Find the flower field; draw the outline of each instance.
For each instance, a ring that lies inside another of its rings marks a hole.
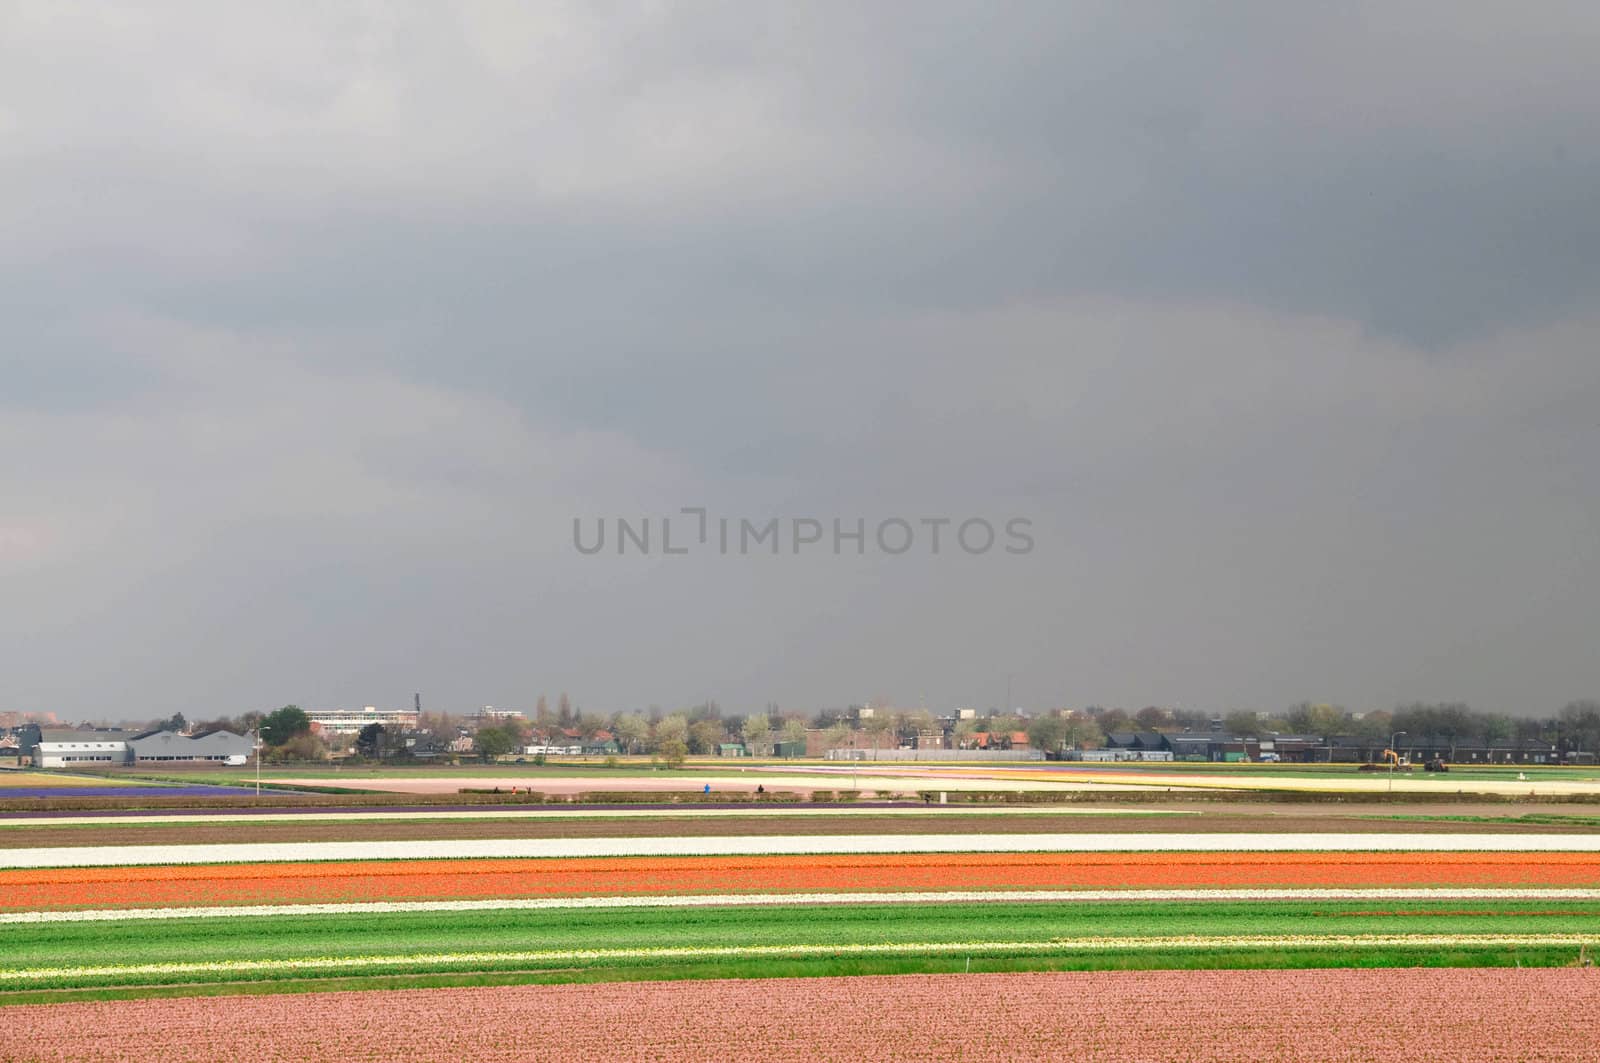
[[[0,799],[92,797],[124,797],[146,795],[189,797],[204,797],[238,795],[247,791],[232,786],[208,784],[162,785],[110,778],[90,778],[33,771],[0,771]]]
[[[0,996],[6,1031],[46,1030],[30,1016],[84,1016],[80,1021],[117,1024],[116,1040],[75,1042],[76,1059],[123,1058],[129,1031],[173,1021],[138,1051],[173,1058],[230,1058],[217,1032],[280,1021],[290,998],[299,1017],[355,988],[384,994],[315,1024],[293,1021],[236,1058],[369,1058],[368,1014],[476,1016],[479,1009],[591,1008],[605,1022],[625,1023],[622,1001],[649,998],[684,1011],[685,1021],[604,1041],[550,1044],[566,1058],[698,1058],[734,1043],[751,1058],[1037,1058],[1045,1044],[992,1038],[979,1027],[946,1024],[919,1040],[893,1035],[833,978],[891,976],[896,1017],[938,1007],[934,987],[954,985],[968,1011],[967,985],[1019,986],[1019,1020],[1059,1037],[1095,1029],[1108,1058],[1145,1059],[1097,994],[1092,1016],[1052,995],[1104,984],[1138,1002],[1151,985],[1180,995],[1215,978],[1262,978],[1260,993],[1295,993],[1296,978],[1322,979],[1328,993],[1303,1001],[1313,1022],[1339,1023],[1339,992],[1378,992],[1341,967],[1384,968],[1364,978],[1437,976],[1419,992],[1478,992],[1482,967],[1525,966],[1529,981],[1508,984],[1582,992],[1584,973],[1564,970],[1600,948],[1600,834],[1578,823],[1561,832],[1395,831],[1150,831],[1054,833],[948,832],[497,837],[493,819],[480,837],[441,839],[416,811],[414,839],[187,843],[182,822],[162,825],[174,844],[126,845],[141,834],[86,824],[99,845],[38,845],[73,833],[20,833],[0,854]],[[527,1038],[544,1027],[525,1018],[514,1027],[432,1020],[432,1040],[406,1046],[418,1058],[539,1058]],[[732,1041],[702,1042],[705,979],[757,979],[719,984],[718,1015],[732,998],[782,1008]],[[1262,1055],[1221,1055],[1217,1059],[1286,1058],[1281,1041],[1264,1041]],[[231,1020],[215,1029],[185,1026],[223,1008]],[[246,992],[212,1008],[191,998]],[[760,987],[783,977],[785,1004]],[[555,983],[627,983],[626,991]]]
[[[1112,1062],[1181,1059],[1198,1063],[1423,1063],[1466,1060],[1571,1063],[1595,1058],[1591,1016],[1600,1008],[1600,977],[1590,970],[1400,970],[1299,971],[1125,971],[486,987],[182,1000],[89,1002],[15,1007],[0,1028],[0,1058],[53,1062],[114,1063],[155,1058],[175,1063],[372,1061],[402,1056],[417,1063],[531,1060],[636,1061],[666,1059],[803,1063],[869,1059],[894,1063],[958,1059],[1008,1061],[1054,1058]],[[1403,1026],[1389,1021],[1397,1001],[1405,1001]]]
[[[0,989],[14,990],[319,978],[348,973],[410,975],[445,972],[617,970],[668,977],[772,960],[873,963],[1028,957],[1077,967],[1129,961],[1177,966],[1274,965],[1326,966],[1332,962],[1437,963],[1456,957],[1508,956],[1532,965],[1569,960],[1585,948],[1600,946],[1600,900],[1536,897],[1279,899],[1273,898],[1149,901],[916,901],[891,896],[823,907],[806,903],[667,907],[482,907],[446,910],[246,914],[169,920],[155,933],[146,920],[8,922]]]
[[[0,793],[2,798],[47,798],[155,796],[166,797],[203,797],[236,796],[246,792],[234,788],[206,785],[168,786],[142,786],[124,783],[108,785],[55,785],[40,787],[6,786]]]
[[[0,770],[0,795],[9,795],[22,790],[32,790],[76,787],[84,784],[84,776],[40,771]],[[117,780],[107,778],[102,785],[111,786],[129,785]]]
[[[1266,852],[1391,853],[1468,852],[1600,854],[1600,833],[1428,833],[1025,833],[789,835],[690,837],[606,837],[210,844],[198,845],[115,845],[0,849],[0,869],[110,866],[207,864],[226,862],[383,860],[689,856],[759,857],[777,855],[824,857],[839,854],[1089,853]]]
[[[529,897],[792,892],[829,890],[884,891],[1038,889],[1207,889],[1269,887],[1600,887],[1600,853],[1543,853],[1535,859],[1516,853],[1189,853],[1000,853],[718,857],[291,862],[0,870],[0,894],[7,908],[40,909]]]

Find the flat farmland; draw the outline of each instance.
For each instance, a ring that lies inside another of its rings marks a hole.
[[[1273,811],[1157,810],[982,811],[858,810],[854,815],[814,810],[652,816],[644,811],[631,815],[593,816],[576,810],[518,815],[485,812],[468,817],[408,816],[396,814],[304,815],[293,817],[218,817],[214,823],[195,816],[137,819],[0,820],[0,849],[67,846],[203,844],[212,843],[636,837],[681,837],[983,833],[996,834],[1067,833],[1169,833],[1179,824],[1186,833],[1290,833],[1573,834],[1600,833],[1600,821],[1582,816],[1403,817],[1348,810],[1299,814],[1279,807]]]
[[[1355,765],[1083,764],[1002,763],[987,765],[902,762],[730,764],[712,759],[668,774],[641,765],[607,770],[574,766],[554,768],[504,764],[452,771],[397,770],[362,772],[273,772],[269,777],[280,784],[419,794],[451,793],[463,788],[529,787],[552,795],[600,791],[692,792],[709,784],[715,791],[751,793],[759,786],[809,795],[812,791],[846,789],[887,794],[928,790],[1080,793],[1161,792],[1277,792],[1321,794],[1483,795],[1509,797],[1557,796],[1600,799],[1600,769],[1458,767],[1444,774],[1360,772]]]
[[[290,1063],[406,1058],[421,1063],[530,1060],[654,1061],[662,1059],[799,1062],[865,1060],[886,1061],[1073,1059],[1117,1063],[1172,1059],[1201,1063],[1396,1063],[1430,1059],[1568,1063],[1595,1058],[1591,1017],[1600,1009],[1600,975],[1587,969],[1395,970],[1071,972],[566,985],[530,985],[328,993],[291,997],[230,996],[208,1000],[101,1001],[11,1007],[0,1027],[0,1056],[52,1062],[113,1063],[152,1058],[178,1063],[244,1060]],[[1403,1027],[1391,1019],[1403,1000]],[[551,1016],[581,1016],[583,1021],[561,1022]]]
[[[535,769],[518,772],[504,770],[491,776],[465,777],[457,775],[376,774],[354,778],[347,777],[287,775],[274,780],[281,785],[345,789],[422,795],[454,793],[464,789],[533,789],[544,793],[567,795],[589,792],[617,791],[694,794],[709,785],[716,792],[752,794],[759,788],[794,792],[808,797],[817,790],[849,789],[913,796],[918,789],[969,791],[1002,789],[1066,792],[1110,792],[1146,790],[1148,784],[1138,780],[1008,777],[992,775],[889,773],[876,766],[855,775],[793,769],[754,769],[733,773],[723,766],[701,774],[687,773],[667,778],[649,771],[634,774],[546,775]]]
[[[0,921],[7,947],[0,959],[0,1005],[95,999],[570,982],[1059,970],[1565,966],[1600,945],[1600,832],[1580,806],[1420,805],[1420,816],[1365,805],[1158,803],[1077,806],[686,807],[292,810],[95,815],[43,813],[0,820]]]
[[[1600,942],[1600,902],[1590,900],[1375,900],[1357,899],[1060,903],[1052,902],[853,903],[821,907],[808,904],[506,908],[349,913],[212,915],[166,920],[156,929],[143,920],[8,923],[0,990],[37,991],[250,983],[266,978],[294,984],[347,975],[379,977],[515,972],[525,977],[683,978],[714,970],[772,973],[769,964],[808,965],[822,974],[849,965],[866,971],[944,969],[971,961],[1066,969],[1115,967],[1410,966],[1508,962],[1540,967],[1568,961]]]
[[[383,901],[835,891],[1193,889],[1360,887],[1412,888],[1461,887],[1522,889],[1600,887],[1600,854],[1452,853],[958,853],[806,856],[339,861],[0,870],[0,889],[11,910]]]

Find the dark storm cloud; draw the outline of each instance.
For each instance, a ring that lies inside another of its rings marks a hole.
[[[11,8],[0,31],[1,443],[27,457],[0,474],[0,572],[13,586],[16,702],[95,713],[116,673],[140,706],[237,709],[265,700],[369,702],[427,687],[457,701],[512,702],[567,685],[596,707],[705,698],[812,705],[873,695],[991,704],[996,674],[1018,672],[1031,701],[1223,704],[1461,696],[1506,709],[1543,708],[1600,683],[1572,632],[1593,628],[1594,557],[1597,339],[1600,19],[1588,5],[1153,6],[1022,4],[413,7],[327,13],[259,8]],[[1030,515],[1041,527],[1040,550],[1022,562],[583,563],[564,542],[572,516],[659,514],[702,503],[735,515]]]

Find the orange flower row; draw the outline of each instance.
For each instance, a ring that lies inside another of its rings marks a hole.
[[[651,894],[810,891],[1283,887],[1600,887],[1600,854],[1452,853],[1007,853],[957,854],[432,860],[0,870],[0,896],[6,909],[37,909]]]

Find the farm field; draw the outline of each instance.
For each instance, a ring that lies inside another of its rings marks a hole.
[[[1366,806],[1157,807],[794,808],[552,810],[547,808],[400,812],[276,811],[268,818],[240,814],[10,817],[0,829],[1,1005],[128,997],[525,983],[1059,970],[1570,966],[1600,945],[1600,833],[1580,806],[1511,806],[1438,806],[1490,813],[1462,818],[1393,816]]]
[[[511,758],[488,763],[393,765],[270,765],[262,768],[263,781],[303,778],[317,781],[458,778],[470,781],[500,777],[619,779],[648,778],[691,783],[712,774],[735,777],[756,773],[838,777],[852,775],[1003,775],[1017,772],[1053,774],[1065,781],[1084,776],[1139,783],[1153,778],[1211,776],[1226,779],[1345,779],[1369,774],[1357,772],[1355,764],[1337,763],[1112,762],[1106,763],[1023,760],[978,762],[865,760],[833,761],[812,758],[690,757],[681,768],[665,768],[644,757],[622,756],[611,759],[592,757],[555,757],[540,765]],[[1600,782],[1600,766],[1508,765],[1479,765],[1452,763],[1447,779],[1515,780],[1519,772],[1535,779]],[[130,774],[145,778],[237,784],[255,778],[254,768],[203,767],[163,771],[144,768]],[[1398,782],[1406,777],[1406,772],[1395,774]],[[1411,777],[1428,777],[1418,770]]]
[[[1370,887],[1407,888],[1600,888],[1600,854],[1547,853],[1534,860],[1524,853],[1121,853],[872,855],[579,859],[240,863],[184,866],[98,867],[0,871],[0,886],[14,910],[237,904],[338,902],[835,891],[1174,889]]]
[[[1600,853],[1600,834],[1590,833],[1312,833],[968,834],[810,835],[465,839],[386,842],[361,841],[339,842],[124,845],[0,849],[0,868],[48,868],[191,864],[294,860],[314,861],[672,856],[707,855],[734,856],[931,853],[1172,852],[1443,852]]]
[[[51,799],[75,797],[127,797],[145,794],[193,797],[224,796],[243,792],[235,787],[208,782],[158,782],[126,777],[11,770],[0,771],[0,801],[33,797]]]
[[[565,985],[528,985],[326,993],[309,996],[230,996],[212,1000],[96,1001],[8,1008],[0,1032],[0,1056],[49,1062],[117,1063],[141,1057],[191,1063],[233,1059],[286,1063],[389,1059],[398,1044],[415,1063],[482,1061],[717,1059],[787,1063],[869,1059],[894,1063],[972,1059],[1003,1061],[1060,1058],[1110,1063],[1179,1058],[1194,1063],[1402,1063],[1421,1059],[1570,1063],[1593,1058],[1592,1026],[1572,1019],[1600,1009],[1600,977],[1588,969],[1529,970],[1108,971]],[[554,1028],[529,1016],[582,1015],[584,1020]],[[1386,1018],[1404,1000],[1404,1037]],[[896,1021],[874,1021],[888,1007]]]
[[[1371,900],[1034,903],[857,904],[533,909],[305,914],[288,920],[277,916],[235,915],[167,920],[156,934],[144,921],[8,923],[0,991],[256,981],[264,977],[312,978],[332,974],[393,975],[470,971],[559,972],[566,981],[585,971],[624,967],[631,975],[682,976],[684,964],[814,959],[825,965],[948,958],[996,960],[1021,956],[1048,966],[1095,968],[1145,965],[1154,954],[1162,966],[1226,966],[1429,965],[1467,961],[1545,965],[1569,961],[1585,946],[1600,945],[1600,905],[1594,900],[1497,900],[1482,897],[1472,900]]]
[[[1053,808],[926,811],[918,808],[826,810],[772,808],[764,810],[513,811],[439,812],[427,816],[378,812],[302,813],[289,816],[211,815],[124,817],[63,816],[58,818],[0,819],[0,849],[131,844],[149,845],[222,843],[620,837],[713,837],[722,836],[988,833],[1168,833],[1181,824],[1184,833],[1576,833],[1600,831],[1600,817],[1548,814],[1428,818],[1357,813],[1292,815],[1241,811]]]
[[[1482,773],[1427,777],[1349,772],[1342,775],[1277,773],[1270,774],[1133,771],[1060,772],[1046,769],[892,768],[879,764],[855,772],[821,767],[806,771],[789,768],[757,769],[731,775],[725,769],[679,778],[566,775],[551,777],[532,772],[517,774],[505,771],[464,781],[460,776],[374,776],[362,778],[292,775],[275,780],[284,785],[414,794],[454,793],[464,786],[496,788],[531,787],[544,793],[564,794],[621,789],[667,793],[690,792],[708,784],[715,791],[751,793],[759,786],[809,795],[816,790],[844,788],[891,793],[912,793],[919,790],[1109,793],[1137,791],[1279,791],[1321,793],[1477,794],[1511,796],[1600,796],[1600,780],[1592,776],[1549,778],[1535,774],[1522,781],[1511,775]]]
[[[91,783],[98,785],[143,785],[139,779],[89,776],[43,771],[8,769],[0,771],[0,795],[15,789],[38,789],[80,786]]]
[[[1112,793],[1136,791],[1267,791],[1319,793],[1438,795],[1571,796],[1600,798],[1600,771],[1577,769],[1456,769],[1446,774],[1358,772],[1354,765],[1332,769],[1326,766],[1288,767],[1273,765],[1186,765],[1136,766],[909,764],[869,762],[848,766],[831,763],[757,765],[732,770],[723,762],[667,775],[649,770],[554,774],[542,768],[501,765],[491,774],[380,772],[346,775],[333,772],[284,774],[273,778],[285,785],[418,794],[451,793],[465,786],[509,789],[517,785],[555,794],[624,789],[661,792],[689,791],[708,785],[720,792],[752,792],[758,787],[802,793],[840,788],[891,793],[923,790]]]

